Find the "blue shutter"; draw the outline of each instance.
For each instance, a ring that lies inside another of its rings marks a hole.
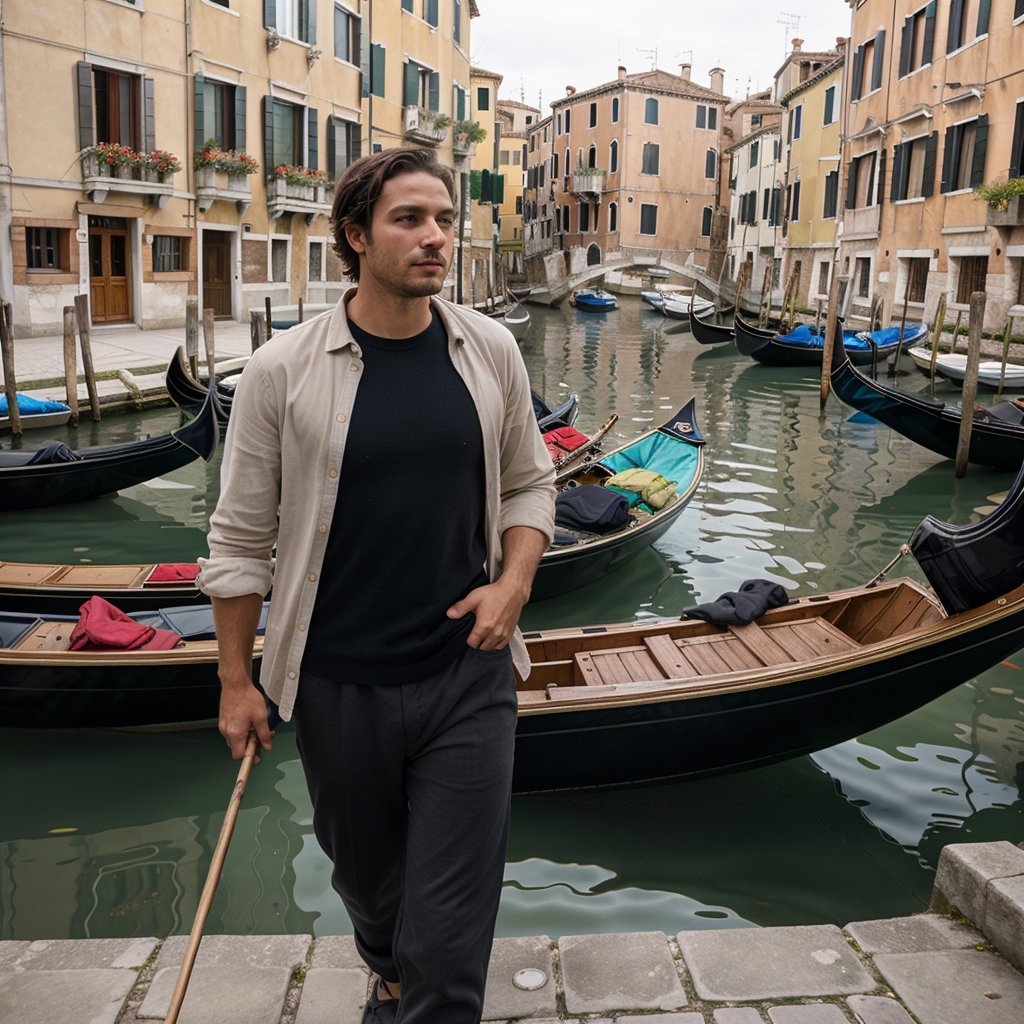
[[[317,0],[306,0],[306,33],[302,40],[312,45],[316,43],[317,35]]]

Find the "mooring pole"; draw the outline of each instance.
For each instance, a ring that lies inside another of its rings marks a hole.
[[[971,293],[970,299],[968,349],[961,408],[961,422],[955,464],[955,476],[959,479],[965,475],[968,460],[974,408],[977,391],[977,377],[980,360],[980,348],[986,302],[986,294],[980,291]]]

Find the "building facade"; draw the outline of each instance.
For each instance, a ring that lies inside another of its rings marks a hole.
[[[13,305],[16,336],[60,333],[64,309],[78,293],[89,295],[92,323],[160,328],[183,324],[186,295],[194,294],[219,317],[242,320],[269,297],[274,305],[333,302],[344,288],[340,265],[331,251],[329,221],[332,182],[357,156],[403,144],[436,147],[443,162],[460,166],[459,125],[471,119],[469,33],[476,0],[404,0],[390,5],[363,0],[176,0],[7,0],[0,37],[5,152],[0,157],[11,171],[0,179],[0,230],[7,227],[12,246],[0,268],[0,286]],[[461,291],[453,277],[448,291]]]

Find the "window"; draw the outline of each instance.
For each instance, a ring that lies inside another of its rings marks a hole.
[[[975,187],[983,183],[987,143],[988,115],[981,115],[977,119],[953,125],[946,131],[944,146],[941,191],[946,193]]]
[[[905,18],[902,30],[899,69],[899,77],[904,77],[912,72],[930,64],[932,60],[934,40],[936,9],[936,1],[932,0],[929,4]]]
[[[69,233],[68,229],[40,227],[27,227],[26,232],[26,261],[28,270],[68,270],[70,266]]]
[[[462,0],[453,0],[453,41],[457,44],[461,44],[462,38]]]
[[[476,107],[478,111],[488,111],[490,108],[490,91],[488,87],[477,87],[477,100]]]
[[[305,164],[304,145],[304,119],[305,108],[269,98],[266,99],[268,137],[266,141],[267,170],[282,164],[301,166]]]
[[[937,152],[938,132],[896,145],[894,153],[890,198],[895,201],[929,196],[933,194]]]
[[[930,261],[927,257],[916,257],[905,260],[907,275],[905,289],[905,297],[908,302],[921,303],[925,302],[927,283]]]
[[[404,67],[403,90],[403,106],[416,106],[434,111],[439,111],[440,78],[439,73],[412,60],[406,60]]]
[[[659,125],[659,101],[655,98],[650,97],[645,100],[644,115],[644,123],[654,125]]]
[[[274,0],[264,3],[265,21],[267,27],[275,28],[281,36],[312,44],[316,42],[316,0]]]
[[[952,0],[949,12],[946,52],[951,53],[960,48],[973,39],[988,34],[991,0],[978,0],[976,7],[976,18],[970,17],[975,5],[974,0]],[[974,31],[973,36],[967,35],[973,25]]]
[[[438,27],[439,21],[439,4],[438,0],[424,0],[424,6],[423,17],[426,22],[433,27]]]
[[[355,14],[336,4],[334,10],[334,57],[353,64],[360,64],[360,20]]]
[[[594,128],[597,124],[597,102],[592,102],[589,106],[589,127]]]
[[[618,204],[613,202],[609,204],[608,211],[608,231],[612,233],[618,230],[617,224],[618,214]]]
[[[799,220],[800,214],[800,206],[801,184],[801,180],[797,180],[792,184],[792,193],[791,219],[795,221]]]
[[[355,160],[361,156],[361,136],[359,124],[332,115],[328,120],[328,173],[332,179],[336,178]]]
[[[183,271],[188,269],[186,254],[187,238],[182,236],[154,235],[152,250],[152,268],[154,273]]]
[[[565,128],[565,133],[570,133],[571,127],[571,109],[566,108],[565,112],[565,116],[564,120]]]
[[[767,220],[769,216],[771,199],[771,191],[768,187],[763,190],[762,203],[762,212],[761,216],[762,220]]]
[[[645,174],[656,175],[660,173],[659,169],[660,163],[660,148],[658,144],[647,142],[643,145],[641,174]]]
[[[596,168],[597,164],[596,150],[596,146],[592,145],[588,148],[587,155],[586,167],[592,169]]]
[[[453,108],[455,112],[455,120],[462,120],[467,118],[467,111],[468,95],[466,90],[457,85],[453,85]],[[531,136],[530,144],[532,150],[535,148],[536,136]]]
[[[376,43],[370,43],[369,70],[370,93],[375,96],[381,97],[385,96],[385,85],[386,53],[383,45]]]
[[[717,175],[717,150],[709,148],[706,152],[705,163],[705,178],[714,179]]]
[[[711,237],[713,209],[709,205],[702,208],[701,237]]]
[[[870,296],[871,274],[871,261],[870,257],[859,257],[855,259],[854,281],[856,290],[855,294],[859,297],[866,298]]]
[[[499,153],[499,165],[505,165],[509,164],[509,151],[504,150]]]
[[[877,153],[871,152],[855,158],[850,162],[847,186],[846,207],[850,209],[867,207],[875,204],[875,172]]]
[[[1020,177],[1024,172],[1024,101],[1018,101],[1016,106],[1013,135],[1010,154],[1009,177]],[[1020,0],[1020,4],[1024,4],[1024,0]]]
[[[657,235],[657,216],[658,208],[656,204],[650,204],[642,203],[640,207],[640,234],[645,235]]]
[[[614,173],[618,171],[618,144],[617,140],[613,140],[609,146],[609,173]]]
[[[749,168],[753,168],[757,166],[759,154],[759,142],[755,141],[750,145],[749,152]]]
[[[959,267],[956,302],[960,304],[968,304],[972,293],[977,291],[986,292],[986,285],[988,269],[988,256],[965,256],[958,259]]]
[[[288,240],[277,238],[271,240],[271,281],[279,283],[288,281]]]
[[[763,115],[759,114],[752,114],[750,118],[750,126],[751,130],[758,127],[762,126],[763,119]]]
[[[706,128],[714,131],[717,127],[717,107],[709,106],[699,103],[696,107],[696,128]]]
[[[611,123],[618,123],[619,119],[619,97],[613,97],[611,104]]]
[[[827,219],[835,218],[837,214],[838,188],[839,175],[837,170],[828,173],[825,177],[824,184],[824,188],[823,217]]]
[[[197,74],[194,85],[195,147],[200,151],[208,140],[214,139],[220,148],[244,150],[246,145],[246,88],[241,86],[208,80]]]
[[[885,29],[880,29],[874,38],[860,45],[855,52],[852,76],[852,99],[856,100],[867,94],[881,88],[884,58],[885,40]],[[870,71],[870,76],[865,85],[865,79]]]
[[[86,65],[91,72],[92,98],[95,121],[95,135],[86,145],[101,141],[114,142],[129,146],[136,150],[156,148],[142,142],[142,90],[143,80],[138,76]],[[86,101],[79,89],[80,104]],[[152,79],[146,79],[147,86],[152,87]],[[83,65],[79,64],[80,76]],[[151,96],[147,96],[147,101],[151,101]]]
[[[789,128],[789,141],[800,139],[802,132],[802,103],[793,109],[790,113]]]
[[[826,126],[834,123],[837,119],[838,115],[836,107],[836,86],[830,86],[825,90],[824,99],[823,125]]]
[[[323,280],[323,263],[324,243],[319,241],[313,241],[309,243],[308,268],[308,280],[316,282]]]
[[[579,232],[584,233],[590,230],[589,220],[590,218],[590,203],[581,203],[579,207]]]
[[[523,210],[523,198],[520,194],[515,197],[515,213],[522,216]]]
[[[819,264],[818,283],[817,294],[822,295],[827,295],[829,290],[830,268],[830,264],[824,261]]]

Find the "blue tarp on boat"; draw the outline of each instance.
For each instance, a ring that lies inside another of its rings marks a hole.
[[[37,399],[20,392],[16,392],[17,407],[20,414],[25,415],[71,411],[65,403],[49,400]],[[8,404],[6,394],[0,392],[0,415],[8,416]]]

